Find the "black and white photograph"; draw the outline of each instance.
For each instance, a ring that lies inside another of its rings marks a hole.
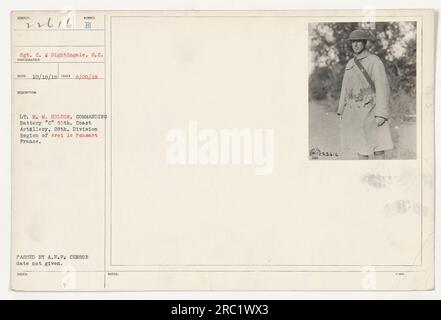
[[[400,21],[398,22],[379,22],[367,24],[359,23],[309,23],[310,58],[309,77],[309,159],[316,160],[394,160],[417,159],[416,141],[417,49],[417,23],[413,21]]]

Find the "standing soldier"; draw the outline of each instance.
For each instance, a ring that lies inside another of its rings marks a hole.
[[[346,64],[343,80],[339,104],[337,113],[341,122],[341,143],[343,158],[350,158],[369,159],[370,154],[375,159],[385,159],[385,150],[394,149],[388,120],[388,109],[390,90],[385,68],[379,57],[366,51],[366,44],[370,37],[368,30],[356,30],[350,33],[349,40],[355,56]]]

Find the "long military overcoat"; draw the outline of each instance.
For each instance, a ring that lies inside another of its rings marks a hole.
[[[341,126],[341,152],[344,158],[356,158],[357,154],[364,155],[371,155],[376,151],[380,151],[393,149],[393,144],[391,136],[389,121],[387,121],[382,125],[378,127],[374,117],[389,118],[388,109],[389,109],[390,89],[384,65],[379,57],[365,50],[356,57],[366,70],[375,85],[375,91],[371,86],[355,63],[353,58],[348,62],[345,68],[339,104],[337,114],[342,115]]]

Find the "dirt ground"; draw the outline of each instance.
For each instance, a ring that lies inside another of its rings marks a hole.
[[[309,106],[309,141],[310,159],[335,160],[341,159],[340,150],[340,123],[335,112],[328,111],[330,108],[325,105],[315,101],[310,101]],[[391,121],[392,136],[395,148],[386,152],[386,159],[416,159],[416,126],[415,122],[405,122]]]

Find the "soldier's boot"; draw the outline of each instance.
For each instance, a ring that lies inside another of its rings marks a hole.
[[[374,153],[374,159],[379,160],[384,160],[385,158],[385,151],[377,151],[375,152]]]

